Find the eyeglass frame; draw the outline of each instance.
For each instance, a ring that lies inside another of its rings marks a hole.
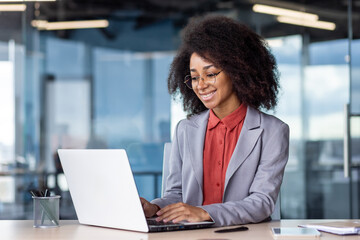
[[[214,81],[212,82],[205,81],[206,76],[204,79],[201,75],[196,77],[192,77],[191,75],[186,75],[184,78],[184,82],[187,87],[191,89],[193,89],[192,84],[193,81],[197,81],[198,82],[196,86],[194,87],[197,87],[200,81],[200,77],[204,82],[204,83],[209,84],[214,84],[216,82],[216,78],[223,70],[218,71],[220,72],[214,73],[210,73],[213,74]],[[188,85],[189,80],[190,81],[191,87]],[[193,80],[193,78],[196,78],[196,80]]]

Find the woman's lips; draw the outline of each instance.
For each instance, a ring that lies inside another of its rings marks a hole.
[[[214,95],[216,92],[217,91],[215,91],[208,93],[204,94],[200,94],[202,100],[207,101],[211,99]]]

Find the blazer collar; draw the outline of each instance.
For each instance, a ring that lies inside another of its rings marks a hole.
[[[245,127],[249,130],[257,128],[259,128],[261,123],[260,112],[257,110],[249,106],[248,105],[247,112],[244,123],[243,127]]]
[[[209,110],[208,110],[194,116],[189,119],[190,123],[186,130],[188,138],[187,143],[188,141],[188,148],[190,152],[191,162],[193,168],[195,173],[195,177],[199,185],[202,193],[203,189],[203,153],[204,143],[207,125],[208,120],[209,116]],[[199,200],[199,204],[201,205],[203,200],[202,197]]]
[[[204,125],[204,122],[206,126],[207,125],[208,117],[209,119],[209,114],[210,110],[205,110],[199,114],[195,115],[191,117],[190,117],[189,121],[195,126],[193,127],[200,128]]]
[[[224,195],[225,197],[226,188],[231,178],[235,172],[246,159],[248,158],[256,144],[263,130],[264,129],[260,128],[261,120],[260,112],[252,107],[248,106],[247,112],[242,130],[241,131],[238,141],[231,158],[228,166],[225,178]]]

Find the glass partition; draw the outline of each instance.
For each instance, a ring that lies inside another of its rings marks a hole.
[[[290,154],[283,182],[281,200],[282,218],[305,218],[306,208],[305,201],[306,203],[305,195],[299,195],[299,192],[304,192],[306,188],[304,169],[305,167],[302,154],[304,130],[303,121],[303,113],[302,106],[304,101],[303,80],[303,71],[301,57],[303,43],[301,34],[287,37],[268,39],[268,42],[276,59],[278,65],[278,69],[280,73],[280,81],[281,87],[279,99],[279,103],[275,111],[270,114],[275,114],[281,119],[288,124],[291,131],[290,138]]]
[[[359,204],[360,194],[360,152],[359,148],[360,144],[360,41],[358,37],[360,25],[357,14],[360,10],[360,6],[353,1],[349,0],[352,4],[349,13],[349,18],[351,22],[349,25],[349,41],[350,69],[349,73],[350,81],[350,102],[349,120],[348,122],[350,126],[348,137],[350,138],[348,142],[349,144],[349,149],[350,175],[351,187],[350,191],[352,200],[350,205],[352,210],[352,217],[356,218],[360,218],[360,208]]]

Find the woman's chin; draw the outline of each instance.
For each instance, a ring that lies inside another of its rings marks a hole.
[[[217,106],[213,103],[209,102],[204,102],[203,100],[203,104],[204,104],[206,108],[211,109],[215,108]]]

